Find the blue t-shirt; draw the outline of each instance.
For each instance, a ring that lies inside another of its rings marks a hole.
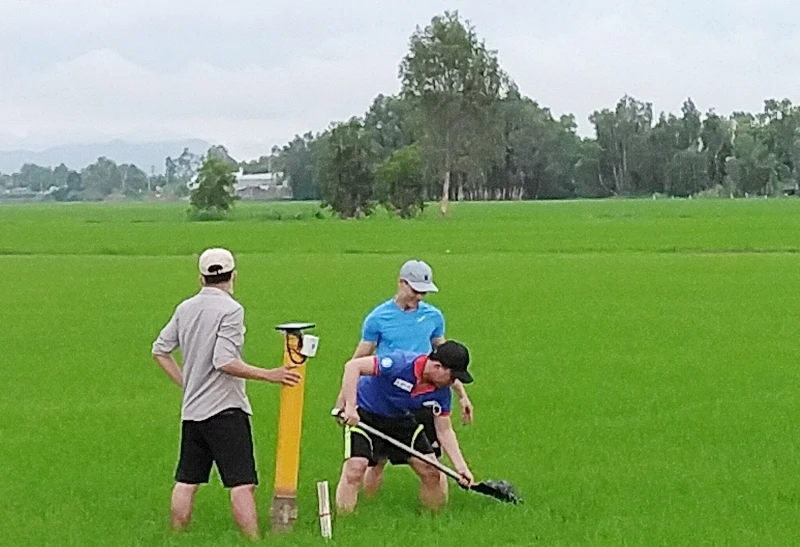
[[[416,310],[404,311],[395,303],[394,299],[390,299],[372,310],[363,322],[362,333],[362,341],[376,343],[375,354],[384,354],[395,351],[409,351],[419,354],[431,352],[432,348],[431,340],[444,336],[445,328],[445,322],[442,312],[435,307],[424,302],[420,302]]]
[[[424,407],[431,407],[434,415],[446,416],[450,414],[451,406],[451,391],[449,387],[419,389],[418,381],[427,358],[427,354],[407,352],[393,352],[375,356],[375,376],[361,376],[358,386],[357,395],[357,406],[377,415],[385,417],[400,417]]]

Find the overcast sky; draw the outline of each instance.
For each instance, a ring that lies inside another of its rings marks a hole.
[[[611,106],[625,93],[653,103],[655,111],[677,111],[688,94],[703,112],[712,107],[725,115],[734,110],[760,110],[764,97],[788,97],[800,103],[800,6],[789,0],[644,0],[615,2],[586,0],[507,0],[490,7],[488,0],[379,2],[375,0],[297,0],[284,2],[257,0],[0,0],[0,149],[32,148],[119,138],[146,140],[196,137],[226,145],[237,159],[254,158],[299,133],[323,130],[330,122],[363,113],[377,93],[392,94],[398,90],[397,68],[416,25],[425,25],[434,14],[454,8],[473,23],[523,92],[557,113],[575,113],[583,133],[590,132],[587,116],[595,109]]]

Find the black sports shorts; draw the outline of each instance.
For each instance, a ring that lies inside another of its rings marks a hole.
[[[216,463],[223,485],[228,488],[244,485],[257,485],[258,481],[254,457],[253,446],[249,415],[239,408],[229,408],[203,421],[182,421],[180,453],[179,460],[175,476],[177,482],[192,484],[208,483],[212,463]]]
[[[388,460],[395,464],[407,463],[410,457],[407,453],[381,438],[371,435],[357,426],[345,427],[345,460],[354,457],[363,457],[369,461],[369,466],[375,466],[379,461]],[[411,447],[423,454],[434,454],[435,452],[424,430],[424,426],[418,423],[413,416],[390,418],[376,415],[362,409],[357,409],[362,422]]]

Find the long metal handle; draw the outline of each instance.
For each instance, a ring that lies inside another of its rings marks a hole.
[[[430,458],[411,447],[376,429],[361,421],[354,427],[359,427],[365,431],[390,443],[398,448],[432,466],[457,481],[461,481],[463,478],[461,475],[442,464],[438,460]],[[339,410],[335,415],[340,418],[344,416]]]

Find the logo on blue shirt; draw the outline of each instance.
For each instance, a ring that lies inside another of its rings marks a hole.
[[[411,393],[415,385],[407,381],[400,378],[398,378],[394,381],[394,385],[403,390],[407,392]]]
[[[430,408],[434,416],[440,416],[443,410],[440,404],[437,401],[433,400],[424,402],[422,406]]]

